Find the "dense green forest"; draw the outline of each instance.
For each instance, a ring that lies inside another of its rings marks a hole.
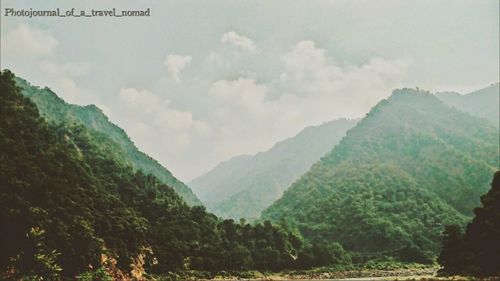
[[[447,226],[444,232],[442,252],[439,257],[439,263],[443,266],[442,273],[451,275],[461,274],[479,276],[500,276],[500,171],[496,171],[489,192],[481,197],[482,206],[474,209],[475,215],[473,219],[467,226],[464,234],[461,233],[461,227],[458,225],[451,225]]]
[[[306,243],[326,245],[334,241],[352,254],[354,260],[361,261],[369,259],[393,259],[429,263],[435,260],[440,248],[440,235],[444,225],[453,224],[463,225],[472,214],[472,209],[479,204],[479,196],[486,192],[491,175],[498,168],[499,148],[498,130],[488,122],[446,105],[430,93],[411,89],[395,90],[389,99],[380,102],[353,129],[349,130],[340,143],[288,189],[280,199],[263,212],[263,217],[295,227],[306,239]]]
[[[124,130],[109,121],[107,117],[99,108],[94,105],[83,106],[68,104],[48,88],[39,88],[31,85],[25,80],[15,76],[16,83],[21,89],[22,94],[30,98],[37,106],[40,113],[47,121],[55,123],[61,123],[68,122],[80,124],[90,129],[95,130],[104,134],[115,142],[118,151],[114,153],[122,156],[120,160],[126,162],[136,170],[140,170],[155,175],[159,180],[175,189],[188,204],[193,205],[201,205],[201,203],[188,186],[173,176],[167,169],[162,166],[155,160],[139,150],[130,139]]]
[[[51,280],[66,279],[91,280],[108,280],[196,271],[216,272],[223,271],[306,269],[324,266],[349,266],[370,261],[385,261],[433,263],[441,248],[442,233],[444,228],[443,249],[438,260],[447,274],[497,274],[498,254],[498,227],[500,176],[496,174],[491,190],[481,198],[483,206],[478,208],[480,196],[486,193],[491,176],[499,166],[498,130],[489,122],[448,106],[429,93],[409,89],[397,90],[389,99],[379,103],[338,144],[287,190],[283,196],[264,212],[263,219],[273,220],[251,224],[244,220],[220,219],[192,201],[188,204],[181,193],[153,171],[161,171],[176,183],[175,179],[164,167],[154,170],[142,169],[133,155],[147,159],[145,168],[160,165],[137,150],[122,130],[115,126],[94,106],[82,107],[66,104],[48,89],[37,89],[5,69],[0,76],[0,244],[0,279]],[[475,213],[475,218],[467,225],[464,235],[460,230]]]
[[[21,89],[15,85],[13,74],[6,69],[0,76],[0,224],[1,234],[0,272],[3,279],[13,279],[42,277],[46,280],[55,280],[60,276],[73,277],[80,274],[80,280],[105,280],[97,275],[119,278],[120,274],[140,275],[146,272],[159,274],[190,270],[242,270],[246,269],[275,270],[306,267],[325,261],[324,256],[331,257],[334,252],[304,247],[300,236],[268,222],[252,225],[244,221],[220,220],[200,206],[189,207],[174,190],[153,176],[135,170],[128,163],[126,153],[107,135],[77,123],[49,123],[39,113],[35,104],[21,94]],[[334,249],[340,258],[344,253],[339,249]]]
[[[283,191],[303,174],[322,156],[340,141],[348,129],[352,128],[359,120],[352,120],[340,119],[317,126],[307,127],[295,136],[277,143],[270,150],[250,156],[238,156],[219,165],[211,171],[193,180],[189,184],[207,207],[217,215],[227,218],[235,218],[256,219],[260,217],[260,213],[282,195]]]

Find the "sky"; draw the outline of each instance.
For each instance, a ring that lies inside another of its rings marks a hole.
[[[278,141],[293,136],[306,127],[337,119],[362,117],[380,100],[388,97],[395,88],[416,87],[432,91],[456,91],[465,94],[499,81],[499,1],[424,0],[392,1],[374,0],[332,1],[305,0],[261,1],[220,0],[202,1],[181,0],[175,1],[45,1],[1,0],[1,68],[10,70],[35,85],[49,87],[67,102],[81,105],[94,104],[101,108],[111,121],[123,128],[140,149],[159,161],[181,180],[188,181],[234,156],[265,151]],[[5,8],[43,10],[51,9],[72,10],[141,10],[150,9],[150,17],[105,17],[77,18],[5,16]]]

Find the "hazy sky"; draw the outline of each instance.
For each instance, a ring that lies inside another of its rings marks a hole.
[[[499,1],[434,1],[311,1],[239,1],[235,0],[185,1],[39,1],[1,0],[1,69],[7,68],[36,85],[49,87],[70,103],[99,105],[114,123],[124,128],[139,148],[158,160],[182,180],[186,181],[212,168],[220,162],[239,154],[251,154],[268,149],[277,141],[295,134],[305,127],[341,117],[361,117],[378,101],[388,96],[397,87],[418,87],[434,91],[453,90],[465,93],[488,85],[499,80]],[[5,8],[24,9],[108,9],[151,9],[151,16],[139,18],[41,18],[5,17]]]

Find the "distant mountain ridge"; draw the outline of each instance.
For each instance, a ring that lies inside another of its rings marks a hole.
[[[499,122],[500,102],[500,92],[499,87],[500,83],[495,83],[483,89],[464,95],[452,92],[438,93],[436,95],[439,99],[448,104],[475,116],[487,119],[498,128],[500,126]]]
[[[430,93],[411,89],[394,90],[390,98],[380,102],[353,128],[347,134],[333,150],[313,165],[311,169],[285,191],[284,195],[263,212],[262,218],[285,222],[297,228],[311,244],[324,245],[330,241],[339,242],[345,249],[362,259],[385,256],[404,261],[431,262],[439,251],[440,236],[444,225],[454,223],[463,225],[479,202],[478,198],[488,189],[489,179],[499,165],[499,138],[498,129],[484,119],[477,118],[447,105]]]
[[[37,106],[42,116],[48,120],[57,123],[61,122],[82,124],[86,127],[102,133],[118,144],[125,154],[123,160],[127,161],[133,168],[142,170],[146,173],[151,173],[164,183],[171,187],[190,205],[201,205],[201,203],[188,186],[173,176],[172,173],[152,158],[138,149],[123,129],[112,123],[108,118],[97,106],[93,105],[80,106],[67,103],[48,88],[40,88],[32,85],[22,78],[16,77],[15,79],[16,83],[22,90],[23,95],[30,98]]]
[[[235,219],[243,218],[250,219],[255,219],[260,216],[260,212],[270,205],[273,201],[279,198],[284,190],[310,168],[313,163],[333,148],[344,135],[346,131],[354,126],[358,120],[339,119],[316,126],[307,127],[295,136],[279,142],[267,151],[258,153],[252,156],[246,155],[237,156],[220,164],[214,169],[188,183],[211,211],[220,216]]]

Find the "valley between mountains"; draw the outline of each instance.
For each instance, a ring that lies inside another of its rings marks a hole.
[[[499,167],[499,83],[465,95],[454,93],[432,93],[419,89],[395,89],[389,98],[382,100],[361,119],[340,119],[305,128],[296,135],[277,143],[268,150],[249,155],[235,156],[188,183],[183,183],[151,156],[141,152],[124,130],[117,126],[97,107],[68,104],[50,89],[36,86],[4,69],[1,75],[0,136],[0,166],[1,192],[0,203],[2,252],[0,262],[1,276],[28,276],[45,273],[47,280],[57,280],[62,277],[89,280],[100,274],[116,279],[159,279],[211,278],[227,272],[244,277],[254,277],[260,272],[278,272],[288,270],[354,270],[382,265],[441,265],[448,273],[494,275],[499,273],[498,237],[494,239],[500,230],[499,211],[499,176],[492,180]]]

